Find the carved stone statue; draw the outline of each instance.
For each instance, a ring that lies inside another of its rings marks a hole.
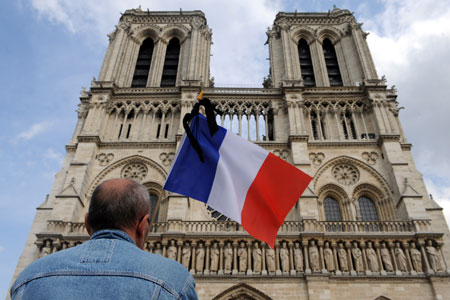
[[[267,268],[269,272],[275,272],[276,268],[275,263],[275,253],[274,249],[273,249],[269,247],[266,252],[266,254]]]
[[[294,248],[294,258],[295,270],[298,271],[302,272],[303,270],[303,255],[302,250],[299,246],[299,243],[295,243]]]
[[[175,245],[175,241],[173,240],[171,240],[167,252],[167,258],[172,259],[176,261],[177,259],[177,249]]]
[[[214,242],[211,249],[210,258],[210,271],[215,272],[217,272],[218,269],[219,255],[220,252],[217,246],[217,242]]]
[[[51,244],[50,240],[46,240],[44,247],[42,248],[40,257],[44,257],[50,254],[51,254]]]
[[[327,270],[331,272],[331,271],[335,271],[336,267],[335,269],[334,257],[332,249],[330,249],[329,244],[328,242],[325,243],[324,254],[324,259]]]
[[[347,251],[344,249],[343,244],[339,244],[337,252],[340,266],[341,271],[344,272],[348,272],[348,266],[347,255]]]
[[[154,254],[157,254],[162,255],[162,252],[161,245],[162,244],[158,243],[157,242],[156,247],[153,251]]]
[[[433,247],[431,239],[427,241],[426,251],[429,260],[430,266],[435,272],[441,270],[441,265],[438,253],[435,247]]]
[[[317,272],[320,271],[320,270],[319,252],[317,246],[315,245],[315,241],[311,241],[311,246],[309,247],[310,265],[312,270]]]
[[[389,249],[386,248],[386,244],[384,243],[382,243],[380,252],[382,260],[384,264],[386,271],[391,272],[393,271],[393,267],[390,252],[389,254]]]
[[[412,243],[411,246],[410,253],[412,261],[413,266],[416,272],[423,272],[422,266],[422,262],[421,253],[416,247],[415,243]]]
[[[259,249],[259,244],[257,243],[255,243],[252,253],[253,261],[253,271],[256,273],[260,273],[262,269],[261,265],[262,261],[262,251],[260,247]]]
[[[358,246],[356,242],[353,243],[353,247],[351,250],[354,261],[354,264],[356,272],[362,272],[364,271],[364,267],[362,255],[362,251],[358,248]]]
[[[378,272],[379,270],[379,265],[377,255],[375,251],[372,247],[372,243],[370,241],[368,244],[368,248],[366,249],[366,253],[368,265],[369,270],[373,272]]]
[[[182,262],[183,266],[185,266],[189,271],[189,266],[191,254],[191,246],[189,244],[185,243],[182,250]]]
[[[247,250],[244,243],[242,241],[240,244],[240,248],[238,249],[239,265],[239,272],[246,272],[247,266],[247,258],[248,260]]]
[[[203,244],[199,243],[198,248],[196,250],[196,272],[203,272],[205,253],[205,249],[203,245]]]
[[[224,270],[226,274],[232,273],[231,272],[232,268],[233,254],[233,250],[230,244],[231,243],[227,243],[224,250],[224,259],[225,257],[224,264]]]
[[[396,243],[396,247],[394,250],[395,255],[397,260],[398,265],[398,269],[401,271],[407,271],[407,264],[406,257],[402,249],[401,248],[399,243]]]
[[[281,266],[282,272],[289,272],[289,251],[286,246],[286,242],[283,242],[280,250],[280,254]]]

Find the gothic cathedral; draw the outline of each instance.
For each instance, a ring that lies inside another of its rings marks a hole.
[[[14,278],[30,263],[38,258],[82,243],[89,238],[83,223],[93,189],[106,178],[131,177],[146,186],[157,214],[146,244],[146,250],[176,260],[187,268],[196,280],[200,300],[250,299],[254,300],[287,299],[445,299],[450,293],[450,235],[442,211],[429,195],[411,156],[411,147],[402,130],[395,88],[388,88],[384,77],[378,77],[366,40],[366,34],[349,11],[335,8],[327,13],[278,13],[267,33],[270,58],[270,73],[260,88],[215,87],[209,71],[212,32],[202,11],[155,12],[133,9],[125,11],[115,29],[109,36],[109,44],[99,76],[81,93],[77,123],[73,137],[66,146],[66,156],[48,197],[37,209],[35,219],[16,270]],[[224,113],[216,118],[219,124],[268,150],[315,178],[289,214],[279,231],[274,250],[248,235],[241,226],[200,202],[162,190],[183,133],[182,118],[194,106],[199,89]]]

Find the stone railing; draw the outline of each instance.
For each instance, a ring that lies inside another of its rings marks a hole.
[[[423,219],[408,221],[385,221],[381,222],[349,221],[336,222],[324,221],[318,221],[314,219],[305,219],[301,221],[285,221],[278,232],[281,235],[286,235],[304,233],[349,233],[358,234],[377,233],[381,234],[386,233],[430,233],[432,232],[430,219]],[[159,233],[181,232],[186,233],[201,233],[228,234],[232,233],[243,234],[247,234],[241,225],[233,221],[169,221],[153,223],[150,231],[152,234]],[[52,220],[47,222],[47,231],[65,234],[87,234],[84,223],[80,222],[65,222],[56,220]]]

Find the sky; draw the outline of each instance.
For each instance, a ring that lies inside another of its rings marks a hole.
[[[335,6],[351,10],[369,34],[367,39],[379,76],[385,75],[389,86],[395,85],[398,91],[398,100],[403,108],[399,115],[408,140],[413,146],[413,155],[418,169],[422,173],[429,192],[443,208],[448,222],[450,221],[450,119],[447,114],[450,110],[450,50],[450,7],[447,0],[425,0],[417,1],[397,0],[335,1],[241,0],[153,1],[95,0],[18,0],[0,2],[0,80],[1,86],[0,135],[0,229],[0,297],[5,296],[19,257],[22,251],[35,214],[35,208],[44,201],[51,188],[56,173],[61,167],[66,145],[72,136],[77,118],[76,111],[82,86],[89,87],[91,79],[98,76],[108,42],[107,34],[113,31],[122,11],[141,5],[143,10],[203,10],[213,33],[211,64],[211,75],[215,77],[216,86],[228,86],[239,85],[260,86],[269,69],[267,58],[269,57],[265,33],[279,11],[294,12],[326,12]]]

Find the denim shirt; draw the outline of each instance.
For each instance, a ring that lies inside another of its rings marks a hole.
[[[37,260],[28,266],[19,276],[11,288],[11,296],[12,300],[45,299],[61,299],[65,300],[80,299],[197,299],[194,279],[184,267],[176,262],[156,254],[151,254],[138,248],[128,234],[119,230],[101,230],[93,234],[90,240],[78,246],[58,252]]]

